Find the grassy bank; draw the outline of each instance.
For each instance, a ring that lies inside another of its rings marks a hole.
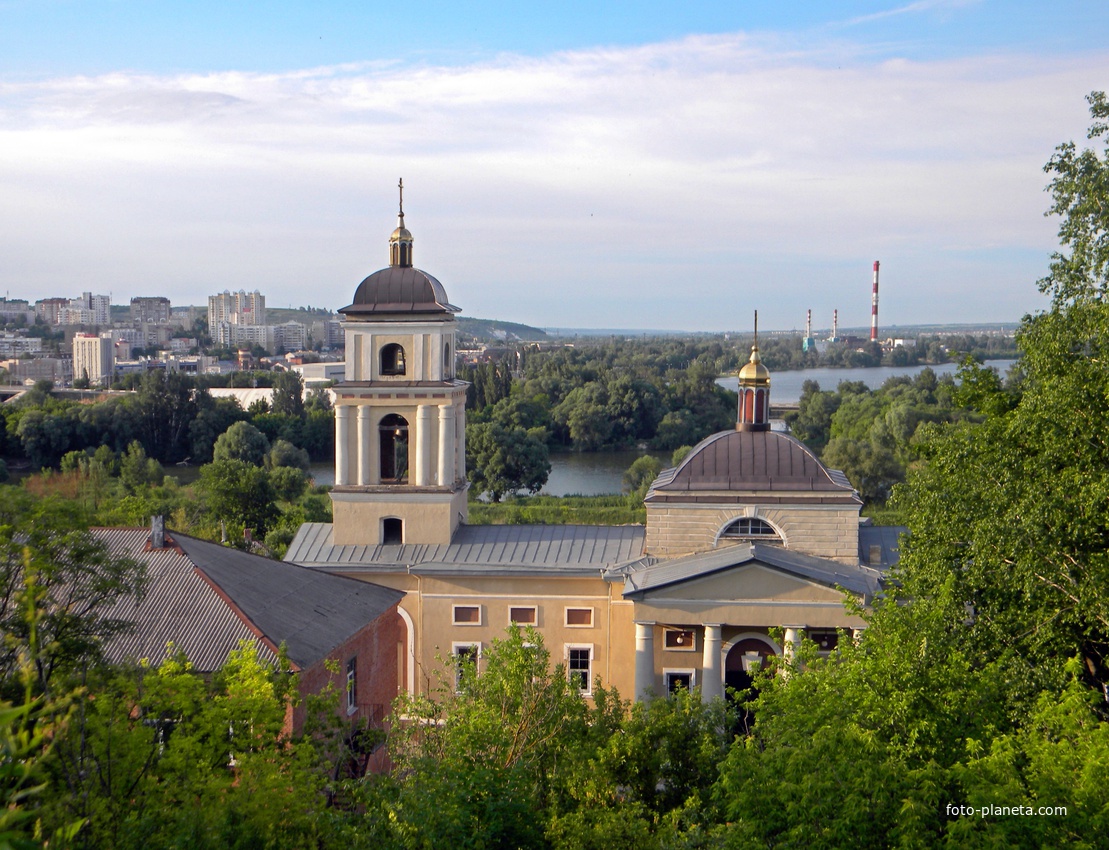
[[[646,512],[642,506],[636,508],[630,507],[628,497],[616,495],[587,497],[581,496],[557,497],[553,496],[511,497],[497,504],[474,501],[469,502],[469,525],[502,524],[569,524],[610,525],[643,524],[646,520]]]

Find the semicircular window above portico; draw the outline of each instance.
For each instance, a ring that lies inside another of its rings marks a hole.
[[[781,538],[777,530],[767,522],[759,518],[744,517],[735,520],[728,524],[720,533],[720,539],[757,540],[763,542],[781,542]]]

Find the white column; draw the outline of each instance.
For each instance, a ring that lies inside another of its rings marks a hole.
[[[466,413],[464,403],[457,405],[456,426],[456,459],[455,474],[458,479],[464,479],[466,476]]]
[[[641,701],[646,698],[646,692],[655,688],[654,641],[653,643],[655,622],[640,622],[636,621],[636,638],[634,700]]]
[[[416,438],[417,447],[416,458],[416,486],[428,486],[432,484],[432,442],[431,437],[432,425],[435,415],[434,406],[425,404],[420,404],[417,409]]]
[[[380,483],[381,463],[380,434],[380,421],[376,422],[371,418],[368,422],[368,440],[365,445],[369,466],[369,473],[365,483],[375,485]],[[372,407],[366,409],[372,412]]]
[[[336,486],[343,486],[348,484],[348,439],[350,424],[350,418],[351,406],[340,404],[335,409],[336,422],[335,481]]]
[[[704,624],[704,631],[701,692],[703,701],[708,702],[717,697],[723,697],[724,693],[722,663],[722,629],[721,624]]]
[[[371,466],[370,439],[371,426],[370,419],[371,409],[365,405],[360,405],[357,411],[357,445],[358,469],[357,484],[362,485],[370,484]]]
[[[805,627],[801,626],[784,626],[783,654],[783,659],[788,667],[794,661],[800,641],[799,633]]]
[[[439,405],[439,427],[437,484],[441,487],[450,487],[454,481],[454,464],[455,458],[453,442],[455,434],[455,415],[453,407],[449,404]]]

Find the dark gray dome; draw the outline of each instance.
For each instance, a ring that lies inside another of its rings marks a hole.
[[[819,493],[825,496],[856,500],[853,489],[841,471],[827,469],[809,448],[793,437],[780,432],[729,431],[710,436],[695,447],[677,468],[662,472],[650,488],[656,494],[684,494],[688,498],[707,491],[774,492],[781,491]]]
[[[357,289],[352,304],[338,311],[352,319],[376,314],[389,313],[447,314],[460,312],[460,309],[450,304],[442,284],[434,277],[419,269],[409,266],[390,266],[374,273],[363,280]]]

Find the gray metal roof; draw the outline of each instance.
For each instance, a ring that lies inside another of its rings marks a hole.
[[[777,546],[757,544],[730,546],[703,553],[641,565],[630,570],[625,577],[624,596],[633,598],[637,594],[690,580],[751,563],[759,563],[793,575],[833,587],[837,586],[861,595],[870,596],[879,590],[881,573],[870,568],[853,566],[836,561],[806,555]]]
[[[908,535],[908,528],[904,526],[877,526],[861,524],[859,528],[859,556],[860,562],[876,568],[883,569],[890,567],[898,563],[900,554],[899,550],[901,535]],[[877,560],[872,555],[872,547],[878,547],[873,553],[877,555]]]
[[[177,533],[167,534],[167,548],[147,551],[148,529],[92,529],[114,554],[130,556],[148,565],[148,590],[142,601],[122,600],[117,615],[130,618],[136,625],[134,633],[122,636],[107,647],[110,660],[162,658],[170,640],[201,671],[217,670],[240,641],[263,636],[276,647],[285,642],[289,659],[302,669],[314,664],[400,601],[404,593],[376,585],[311,571],[289,563],[272,560]],[[259,649],[262,656],[275,661],[273,652],[260,642]]]
[[[450,544],[430,545],[336,545],[332,543],[332,524],[307,522],[300,527],[286,554],[285,561],[305,565],[353,572],[360,568],[375,571],[394,569],[398,571],[534,574],[589,574],[642,556],[646,530],[641,526],[517,525],[460,526]]]
[[[461,312],[459,308],[449,303],[444,287],[436,278],[417,268],[410,266],[391,266],[375,272],[363,280],[357,289],[352,304],[337,311],[352,319],[380,313],[452,313]]]
[[[684,499],[709,491],[739,493],[777,491],[812,494],[824,501],[859,501],[843,472],[827,469],[805,445],[790,435],[774,431],[728,431],[712,435],[698,444],[676,468],[663,471],[652,484],[646,500],[654,502]]]

